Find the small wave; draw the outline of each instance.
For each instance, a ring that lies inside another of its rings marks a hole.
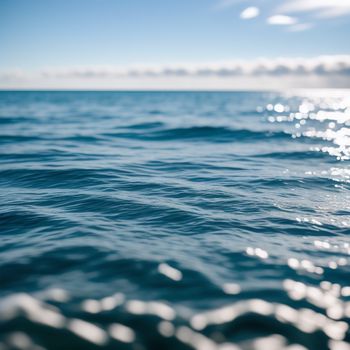
[[[300,151],[290,150],[292,151],[284,152],[272,152],[260,153],[253,155],[253,157],[260,158],[280,159],[283,160],[288,159],[295,160],[299,160],[297,161],[303,160],[318,159],[329,160],[330,158],[328,154],[320,152],[314,151]]]
[[[223,142],[239,142],[250,141],[269,138],[276,139],[290,138],[290,136],[283,132],[259,132],[246,129],[233,129],[222,127],[201,126],[202,127],[176,128],[156,131],[143,134],[135,133],[112,133],[104,134],[104,136],[121,138],[126,138],[142,140],[159,141],[184,140]]]
[[[150,129],[159,128],[164,126],[164,123],[160,122],[149,122],[147,123],[141,123],[129,125],[125,126],[125,128],[132,129]]]

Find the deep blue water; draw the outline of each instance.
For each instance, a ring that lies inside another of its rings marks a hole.
[[[303,92],[292,93],[122,92],[0,92],[0,349],[151,349],[292,350],[315,349],[348,350],[350,310],[350,91]]]

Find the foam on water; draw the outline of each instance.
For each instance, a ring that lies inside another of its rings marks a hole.
[[[350,93],[346,91],[301,91],[286,93],[36,92],[0,92],[0,220],[1,224],[0,261],[0,349],[229,349],[349,350],[350,332],[350,241],[350,171],[348,163],[350,155]]]

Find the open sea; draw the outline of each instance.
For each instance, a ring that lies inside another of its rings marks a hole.
[[[350,350],[350,91],[316,91],[271,92],[0,92],[0,349],[35,350],[49,349],[66,350],[114,349],[151,350],[306,350]]]

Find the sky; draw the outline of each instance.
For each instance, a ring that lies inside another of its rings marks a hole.
[[[315,87],[320,88],[350,88],[350,0],[127,0],[0,0],[0,88],[5,89],[163,89],[266,89]]]

